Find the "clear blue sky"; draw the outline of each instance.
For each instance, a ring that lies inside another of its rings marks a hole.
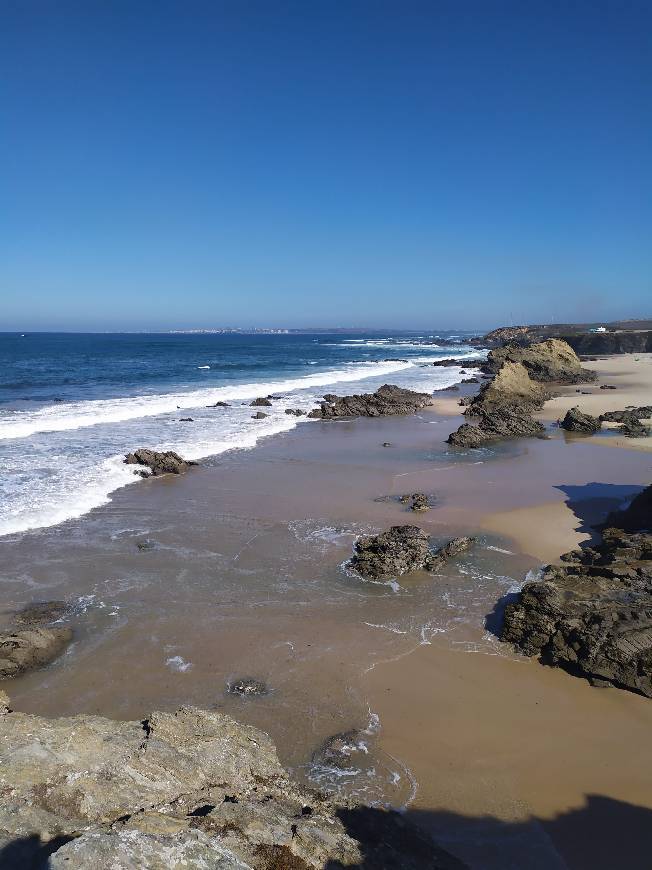
[[[652,4],[651,0],[394,2],[350,0],[279,2],[127,0],[5,0],[0,5],[0,329],[126,329],[234,325],[354,325],[412,327],[488,327],[510,321],[606,319],[652,313]]]

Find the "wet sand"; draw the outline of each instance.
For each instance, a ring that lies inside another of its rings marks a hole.
[[[591,532],[590,524],[622,504],[652,478],[648,455],[632,449],[606,451],[588,439],[568,439],[552,428],[550,440],[521,441],[478,450],[450,450],[443,440],[462,420],[450,415],[450,402],[436,401],[435,407],[412,417],[340,422],[307,422],[250,450],[221,456],[180,478],[150,480],[117,492],[109,505],[61,526],[0,540],[5,616],[27,601],[62,598],[74,603],[75,644],[57,663],[8,684],[14,708],[50,715],[89,711],[129,719],[183,703],[219,708],[270,732],[284,761],[300,779],[361,799],[403,805],[438,832],[443,844],[478,868],[614,866],[582,863],[571,824],[558,834],[551,820],[581,805],[585,793],[647,806],[644,787],[652,775],[649,745],[651,702],[614,690],[590,689],[585,683],[517,657],[485,630],[485,616],[535,568]],[[393,586],[364,583],[343,570],[356,534],[414,521],[442,542],[458,533],[479,534],[479,545],[439,576],[418,573]],[[365,746],[345,771],[322,770],[312,757],[329,735],[355,728]],[[266,680],[271,692],[259,699],[237,699],[224,691],[229,679],[246,674]],[[431,495],[434,507],[426,514],[413,515],[397,502],[396,495],[419,490]],[[518,822],[501,831],[500,848],[474,847],[479,828],[461,817],[484,818],[485,841],[498,834],[494,819]],[[139,552],[136,543],[151,540],[153,549]]]

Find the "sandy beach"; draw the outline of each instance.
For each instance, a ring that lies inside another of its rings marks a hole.
[[[451,450],[444,439],[462,420],[452,412],[464,390],[413,416],[302,423],[290,432],[262,441],[255,450],[227,453],[178,478],[150,480],[116,492],[111,503],[76,521],[0,541],[7,614],[29,600],[58,599],[75,602],[75,642],[63,658],[10,684],[15,709],[52,716],[82,712],[137,719],[153,708],[172,709],[183,702],[220,710],[269,732],[283,761],[299,779],[356,799],[402,806],[447,849],[476,869],[644,867],[649,854],[652,703],[617,689],[601,689],[517,655],[486,630],[485,619],[503,597],[519,587],[528,572],[592,535],[591,525],[625,503],[652,479],[650,456],[629,439],[616,438],[621,450],[602,450],[611,433],[571,439],[552,426],[549,439],[508,442],[479,450]],[[416,574],[393,586],[362,583],[343,568],[356,535],[414,521],[441,542],[459,533],[477,535],[478,545],[440,575]],[[652,381],[650,357],[600,361],[599,380],[586,398],[595,412],[650,400]],[[365,752],[355,759],[356,773],[335,779],[314,760],[324,740],[352,729],[364,736]],[[229,680],[246,674],[265,680],[271,690],[264,698],[243,701],[224,692]],[[396,497],[416,490],[431,496],[432,510],[413,515]],[[543,412],[552,421],[577,397],[574,388],[566,388]],[[613,823],[624,834],[614,842],[605,833]],[[614,380],[618,391],[599,391],[599,383]]]

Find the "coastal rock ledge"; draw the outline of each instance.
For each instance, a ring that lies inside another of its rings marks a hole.
[[[332,394],[325,395],[320,407],[308,413],[309,418],[330,419],[342,417],[374,417],[388,415],[408,415],[434,403],[430,394],[416,392],[393,385],[385,384],[372,394],[356,394],[342,397]]]
[[[528,655],[537,655],[544,664],[559,666],[598,685],[609,684],[652,697],[652,534],[609,528],[604,531],[602,544],[567,553],[562,558],[564,564],[546,566],[540,581],[526,583],[517,602],[506,605],[501,639],[514,644]],[[628,522],[626,511],[622,518]]]
[[[373,579],[399,576],[415,570],[423,570],[435,572],[443,567],[449,559],[463,553],[475,542],[473,538],[465,537],[455,538],[442,547],[433,551],[430,546],[430,537],[425,531],[414,525],[392,526],[388,531],[376,535],[362,536],[354,543],[354,554],[348,565],[364,578]]]
[[[152,870],[184,867],[229,870],[305,870],[352,867],[416,870],[425,866],[450,870],[463,866],[395,813],[358,807],[337,807],[325,798],[292,782],[281,766],[269,737],[253,727],[241,725],[226,715],[185,706],[172,713],[156,712],[143,722],[116,721],[89,715],[48,719],[9,710],[6,696],[0,704],[0,866],[5,870],[61,870],[146,868]]]
[[[196,465],[196,463],[184,459],[174,451],[157,451],[145,448],[140,448],[132,453],[126,454],[124,464],[132,464],[140,466],[143,470],[139,472],[145,476],[158,476],[166,474],[179,474],[187,471],[190,466]],[[145,471],[145,467],[149,469],[149,472]]]

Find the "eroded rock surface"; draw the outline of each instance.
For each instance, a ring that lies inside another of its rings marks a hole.
[[[179,474],[187,471],[190,466],[196,465],[197,463],[185,460],[174,451],[158,451],[142,448],[126,455],[124,460],[125,464],[133,464],[149,469],[150,476],[159,476],[165,474]]]
[[[601,420],[593,416],[583,412],[578,407],[574,407],[568,410],[561,423],[561,427],[567,431],[587,434],[591,434],[600,430],[602,426]]]
[[[472,544],[474,539],[466,538],[454,539],[442,548],[432,551],[430,544],[430,538],[426,532],[414,525],[392,526],[389,530],[379,534],[360,537],[354,544],[354,554],[349,565],[362,576],[369,579],[400,576],[411,571],[420,570],[432,571],[440,569],[448,559],[462,552]]]
[[[72,630],[60,623],[70,612],[70,606],[64,601],[47,601],[45,602],[34,602],[24,606],[13,615],[12,626],[4,630],[0,630],[0,678],[11,678],[46,665],[61,655],[72,639]]]
[[[457,863],[394,814],[381,812],[378,824],[385,834],[367,844],[348,832],[349,828],[362,838],[366,827],[353,824],[361,808],[347,808],[354,820],[342,821],[342,811],[323,797],[292,782],[280,764],[268,735],[219,713],[184,706],[173,713],[154,713],[144,722],[119,722],[96,716],[79,716],[48,719],[17,712],[0,714],[0,785],[4,797],[0,807],[0,848],[7,870],[32,866],[10,862],[12,856],[43,857],[39,867],[129,870],[138,866],[154,870],[173,868],[201,868],[273,870],[320,870],[327,866],[383,868],[454,867]],[[375,861],[365,863],[371,851],[382,845]],[[416,863],[430,852],[427,865]]]
[[[483,411],[479,416],[477,425],[465,423],[449,436],[448,443],[456,447],[476,448],[505,439],[519,437],[542,437],[546,431],[542,424],[533,418],[529,410],[518,405],[494,409],[493,411]]]
[[[596,379],[595,373],[583,368],[576,353],[565,341],[554,338],[524,346],[514,343],[510,343],[490,351],[486,362],[483,366],[483,371],[490,374],[496,374],[506,362],[521,363],[526,369],[531,379],[538,382],[552,382],[562,384],[575,384],[591,382]]]
[[[326,395],[319,408],[313,410],[307,415],[312,418],[331,419],[341,417],[358,417],[362,416],[373,417],[387,415],[406,415],[432,404],[432,395],[416,392],[391,385],[384,384],[374,394],[357,394],[341,397],[331,394]]]
[[[528,655],[536,655],[546,664],[559,666],[599,684],[605,682],[652,697],[652,535],[644,532],[634,533],[612,528],[604,531],[602,543],[594,548],[587,547],[564,555],[562,565],[550,565],[544,568],[541,581],[525,583],[517,603],[507,604],[501,638],[515,645]]]

